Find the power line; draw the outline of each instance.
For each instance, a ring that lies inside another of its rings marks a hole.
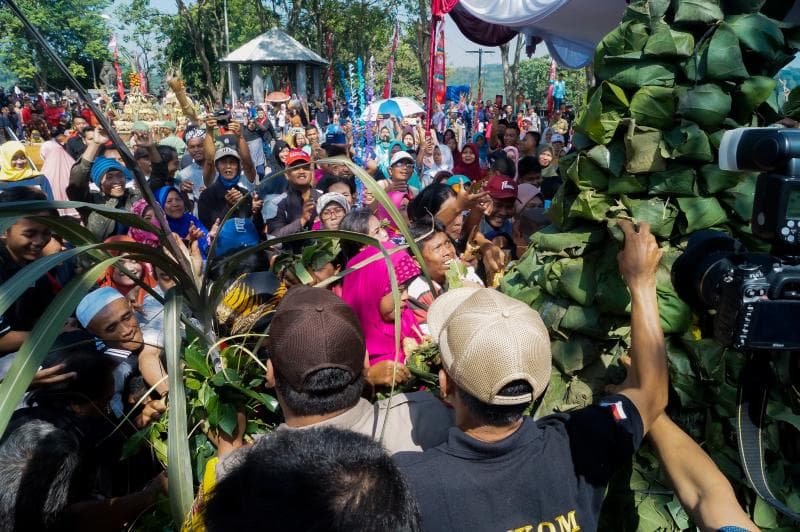
[[[495,52],[490,50],[486,50],[482,48],[478,48],[477,50],[466,50],[466,53],[471,54],[478,54],[478,86],[477,95],[479,100],[482,99],[482,59],[484,54],[494,54]]]

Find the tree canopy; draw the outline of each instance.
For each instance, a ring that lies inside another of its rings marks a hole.
[[[107,46],[111,33],[108,21],[100,15],[111,5],[110,0],[82,0],[78,3],[73,0],[49,0],[45,2],[34,0],[18,0],[17,4],[44,36],[61,55],[62,60],[80,82],[92,84],[92,61],[98,73],[103,61],[111,57]],[[21,24],[8,9],[0,9],[0,25],[3,29],[0,39],[0,58],[7,70],[17,77],[22,84],[42,89],[53,88],[62,89],[65,85],[65,79],[34,43]]]

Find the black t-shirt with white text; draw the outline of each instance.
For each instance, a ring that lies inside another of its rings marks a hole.
[[[423,453],[398,453],[395,457],[419,505],[423,531],[459,530],[482,531],[546,532],[597,531],[599,515],[606,486],[614,472],[626,462],[638,448],[643,437],[642,419],[633,403],[621,394],[605,397],[600,403],[571,413],[550,415],[537,421],[526,417],[517,432],[499,442],[487,443],[472,438],[456,427],[451,428],[446,442]]]

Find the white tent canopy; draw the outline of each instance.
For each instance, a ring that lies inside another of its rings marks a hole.
[[[328,65],[327,61],[319,55],[301,44],[279,28],[274,28],[251,40],[230,53],[220,60],[221,63],[258,64],[279,64],[302,63],[317,65]]]
[[[561,65],[572,68],[583,67],[592,60],[595,48],[602,38],[620,23],[628,2],[624,0],[455,0],[445,0],[445,4],[450,4],[449,10],[456,6],[464,13],[483,23],[518,31],[526,36],[529,40],[535,37],[541,38],[553,58]],[[800,0],[784,0],[793,4],[784,21],[794,23],[800,22]],[[471,29],[477,34],[481,28],[473,23]]]
[[[592,59],[595,47],[603,37],[620,23],[627,4],[626,0],[460,0],[459,5],[470,14],[482,21],[515,29],[529,38],[538,37],[545,43],[551,55],[559,64],[572,68],[577,68],[588,64]]]
[[[235,101],[238,97],[240,81],[239,76],[239,66],[243,64],[251,65],[251,80],[253,96],[256,101],[263,101],[265,92],[271,91],[274,87],[264,86],[263,66],[294,66],[293,90],[300,98],[307,95],[307,66],[312,68],[313,89],[312,94],[318,97],[321,93],[321,68],[329,63],[318,54],[303,45],[279,28],[274,28],[247,42],[221,59],[219,62],[228,66],[230,79],[230,90]]]

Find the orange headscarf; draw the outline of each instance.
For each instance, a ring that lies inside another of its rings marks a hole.
[[[113,277],[115,270],[114,266],[110,266],[106,271],[103,277],[97,282],[100,287],[109,286],[114,288],[127,297],[129,292],[139,285],[129,286],[121,286],[115,281]],[[151,264],[139,261],[142,267],[142,274],[141,281],[146,285],[152,288],[157,287],[157,282],[154,277]],[[116,235],[106,239],[103,243],[113,243],[124,242],[137,243],[134,239],[126,235]],[[147,292],[145,289],[139,289],[137,295],[135,304],[141,305]],[[121,252],[114,250],[108,252],[113,256],[118,256]]]

